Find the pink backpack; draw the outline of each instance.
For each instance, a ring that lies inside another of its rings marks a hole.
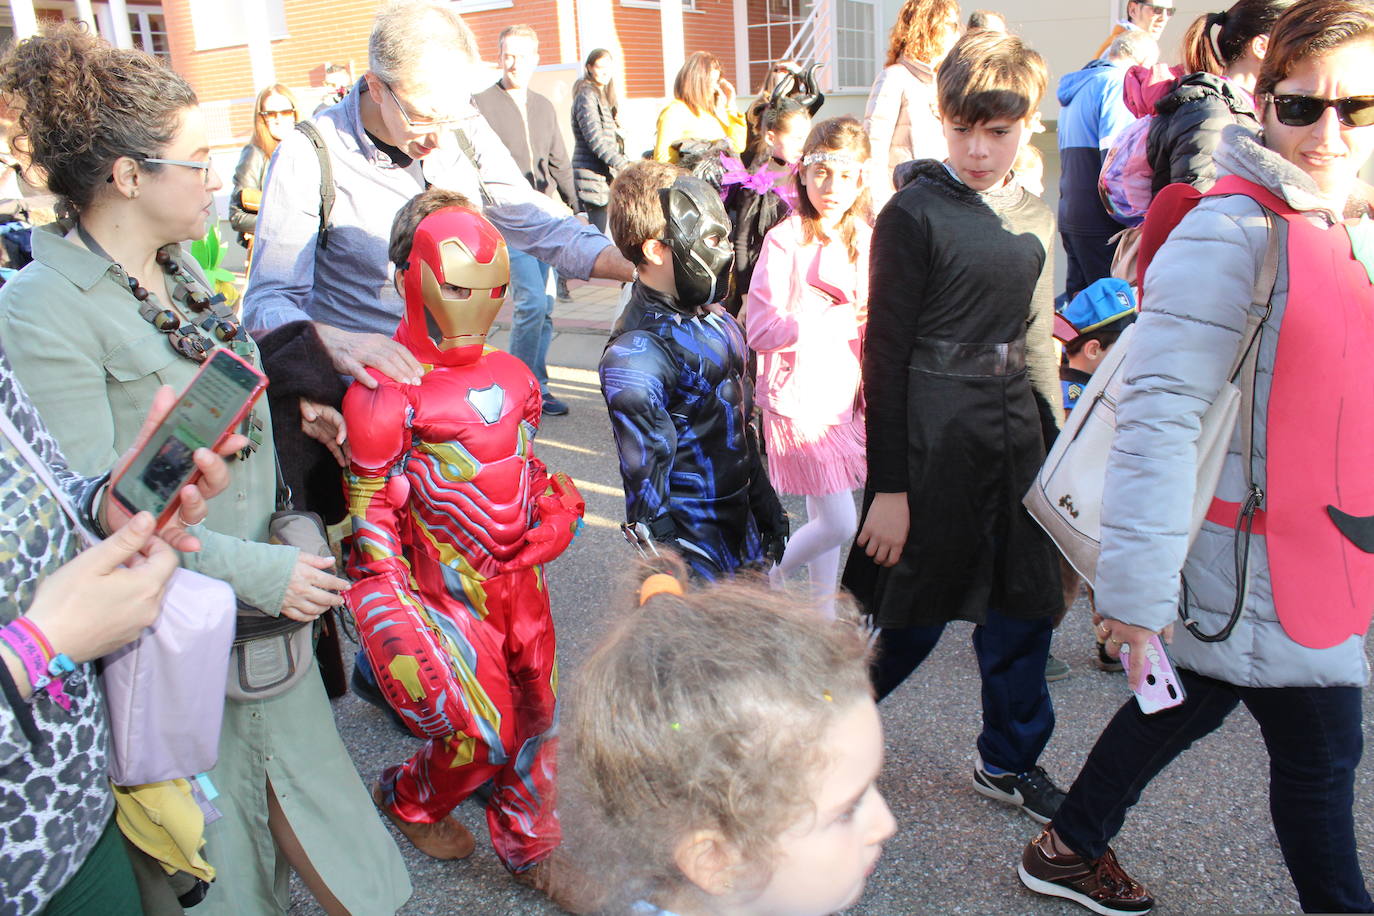
[[[1098,189],[1105,208],[1115,218],[1127,226],[1137,226],[1144,218],[1152,198],[1153,170],[1147,159],[1146,142],[1154,116],[1147,116],[1139,119],[1119,133],[1107,155],[1099,176]]]

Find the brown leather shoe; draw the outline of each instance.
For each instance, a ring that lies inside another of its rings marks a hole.
[[[433,823],[411,822],[405,820],[395,813],[386,802],[384,792],[380,783],[375,783],[371,791],[374,803],[409,840],[420,851],[434,858],[442,860],[456,860],[468,857],[475,850],[475,840],[470,831],[451,815]]]
[[[1120,865],[1110,847],[1096,860],[1072,854],[1056,855],[1049,841],[1050,827],[1046,827],[1025,849],[1018,871],[1023,884],[1032,891],[1071,900],[1102,916],[1139,916],[1152,910],[1154,901],[1145,888],[1129,876]]]
[[[565,911],[580,916],[598,911],[604,897],[604,888],[598,887],[586,873],[572,865],[564,855],[556,851],[548,856],[521,872],[514,873],[513,878],[545,895],[556,905]]]

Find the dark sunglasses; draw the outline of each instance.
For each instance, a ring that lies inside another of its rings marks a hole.
[[[1174,7],[1166,7],[1144,2],[1136,1],[1141,5],[1150,11],[1155,15],[1160,15],[1170,19],[1175,12]]]
[[[1283,125],[1299,127],[1312,125],[1321,118],[1327,107],[1335,108],[1339,122],[1348,127],[1365,127],[1374,125],[1374,96],[1360,96],[1331,99],[1300,95],[1274,95],[1272,99],[1277,120]]]

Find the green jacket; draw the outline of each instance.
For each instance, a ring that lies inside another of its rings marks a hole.
[[[174,352],[167,337],[142,318],[120,267],[59,234],[56,224],[33,233],[33,261],[0,289],[0,340],[19,379],[76,473],[94,475],[108,471],[134,439],[161,385],[183,390],[199,368],[197,363]],[[296,561],[297,548],[267,544],[268,521],[275,507],[275,469],[270,420],[265,397],[255,408],[264,423],[264,442],[248,460],[231,462],[231,487],[212,502],[201,535],[204,549],[183,559],[187,568],[228,581],[243,601],[276,615]]]

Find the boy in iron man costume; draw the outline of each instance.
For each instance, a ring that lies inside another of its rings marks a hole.
[[[495,787],[486,810],[493,844],[504,865],[519,875],[547,857],[561,839],[554,807],[556,694],[555,634],[541,566],[565,550],[581,523],[584,503],[568,476],[550,475],[531,450],[541,411],[541,390],[524,363],[504,352],[485,349],[485,340],[509,279],[507,247],[499,233],[459,195],[433,188],[406,204],[393,225],[391,251],[407,309],[395,336],[428,370],[418,384],[404,384],[374,370],[375,390],[354,382],[343,401],[352,455],[347,484],[354,543],[348,570],[354,583],[344,596],[381,691],[425,747],[404,763],[384,770],[372,793],[378,805],[420,850],[438,858],[463,858],[474,848],[471,835],[450,812],[489,778]]]

